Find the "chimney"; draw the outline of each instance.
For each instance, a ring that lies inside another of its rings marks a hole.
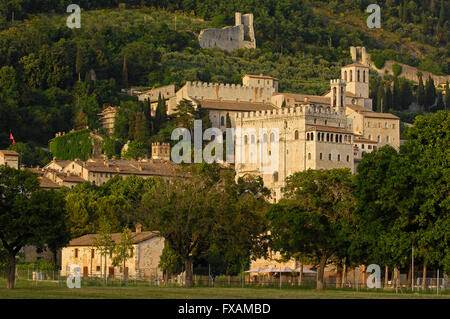
[[[142,231],[142,224],[138,223],[137,225],[136,223],[136,233],[141,233]]]

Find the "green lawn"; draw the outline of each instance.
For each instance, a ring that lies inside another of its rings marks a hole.
[[[293,299],[312,298],[316,299],[325,298],[351,299],[370,298],[387,298],[391,299],[418,298],[443,298],[450,299],[450,293],[441,294],[437,297],[436,293],[426,293],[416,294],[411,293],[379,292],[360,292],[348,290],[338,290],[332,289],[321,291],[317,291],[313,289],[283,288],[284,289],[270,288],[205,288],[201,287],[195,288],[179,288],[138,286],[118,287],[98,287],[93,286],[83,287],[79,289],[70,289],[64,286],[59,286],[58,283],[46,282],[40,282],[36,285],[34,282],[18,281],[14,290],[6,290],[3,280],[0,290],[0,299],[15,298],[35,298],[42,299],[46,298],[65,299],[69,298],[96,299],[119,298],[131,298],[136,299],[140,298],[163,299],[208,299],[235,298],[276,299],[280,298]]]

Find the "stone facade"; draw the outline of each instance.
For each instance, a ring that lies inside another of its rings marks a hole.
[[[164,245],[164,239],[156,233],[150,232],[136,232],[131,234],[134,239],[132,251],[132,256],[126,261],[125,272],[130,278],[145,279],[162,279],[162,271],[158,266]],[[70,242],[68,246],[62,249],[62,264],[61,276],[67,276],[70,265],[76,265],[80,266],[82,276],[97,277],[103,277],[105,262],[105,257],[100,255],[97,250],[93,245],[96,235],[85,235]],[[106,255],[106,268],[107,276],[116,278],[123,276],[123,266],[115,267],[112,264],[113,255]],[[111,235],[116,244],[120,242],[120,233],[115,233]]]
[[[19,155],[17,152],[9,150],[0,150],[0,165],[4,165],[17,169],[19,169]]]
[[[115,107],[109,106],[100,113],[98,114],[100,118],[100,121],[101,125],[105,132],[108,136],[112,136],[114,132],[114,128],[115,118],[117,114],[117,108]]]
[[[353,132],[346,129],[346,115],[343,107],[332,107],[328,104],[314,104],[305,102],[299,106],[268,111],[244,113],[238,114],[235,119],[236,129],[240,130],[241,134],[236,142],[236,170],[237,176],[244,176],[249,174],[262,176],[265,186],[272,190],[273,200],[278,201],[281,197],[281,188],[285,186],[286,178],[293,173],[309,169],[349,168],[353,172]],[[269,160],[264,160],[262,154],[267,154]],[[269,166],[272,168],[265,171],[264,166]]]
[[[420,83],[419,82],[418,72],[422,73],[422,76],[424,81],[430,77],[432,78],[436,87],[440,86],[444,84],[448,81],[450,82],[450,75],[442,76],[433,74],[429,72],[417,69],[417,68],[405,64],[390,60],[386,61],[384,66],[380,69],[377,68],[371,59],[370,55],[367,51],[365,47],[355,47],[351,46],[350,51],[351,55],[354,62],[359,62],[365,65],[374,69],[378,72],[380,76],[384,76],[387,70],[388,74],[393,75],[393,65],[397,64],[402,67],[402,71],[399,75],[399,77],[403,77],[416,83]]]
[[[217,47],[226,51],[232,51],[241,48],[256,48],[256,42],[253,25],[253,14],[242,14],[236,11],[235,16],[235,26],[231,27],[225,27],[221,29],[213,28],[205,29],[200,32],[199,39],[200,46],[203,48],[212,48]]]
[[[161,94],[161,96],[164,101],[168,101],[169,100],[175,96],[175,85],[170,85],[157,88],[154,88],[148,91],[142,92],[142,93],[138,95],[138,100],[141,101],[150,101],[151,115],[155,116],[157,106],[159,97]]]

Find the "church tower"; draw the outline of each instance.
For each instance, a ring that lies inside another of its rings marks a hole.
[[[334,79],[330,81],[331,89],[331,106],[334,108],[340,109],[341,108],[345,108],[346,100],[346,81],[341,79]]]
[[[356,97],[369,99],[369,67],[358,62],[352,64],[342,67],[341,72],[341,78],[346,81],[347,85],[347,91]]]

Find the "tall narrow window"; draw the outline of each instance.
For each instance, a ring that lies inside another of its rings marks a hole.
[[[299,138],[299,132],[297,129],[294,134],[295,136],[294,135],[295,140],[298,140]]]

